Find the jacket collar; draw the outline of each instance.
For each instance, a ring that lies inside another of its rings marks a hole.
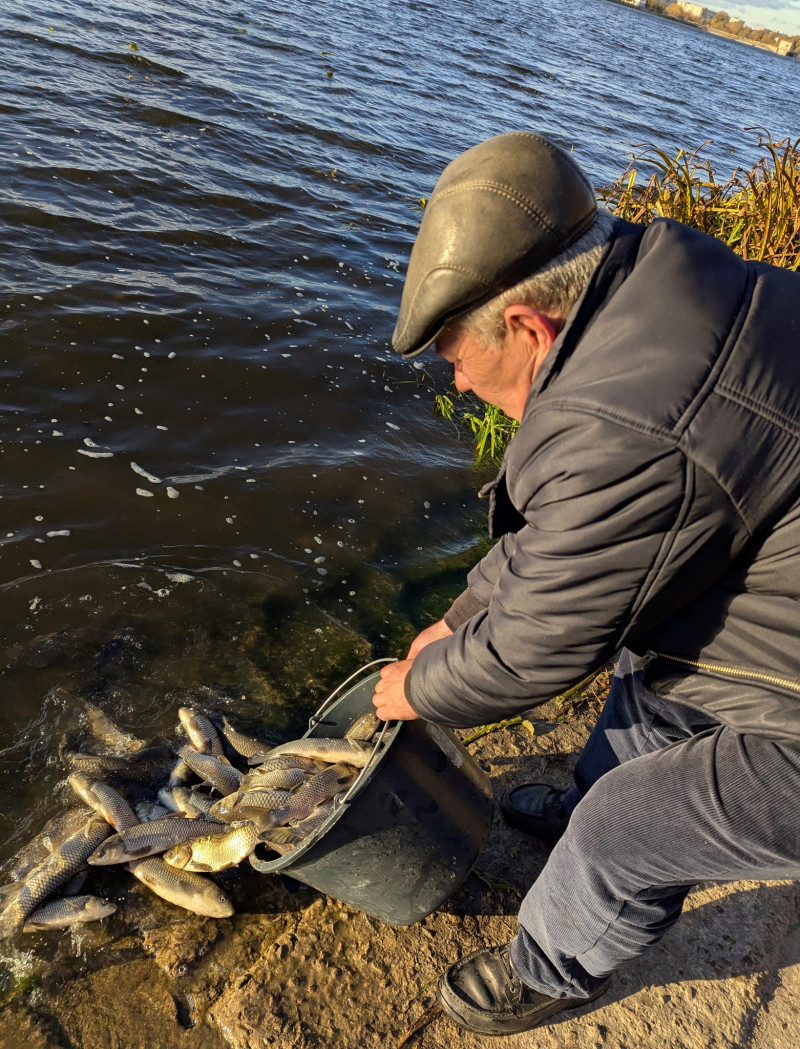
[[[537,395],[548,386],[558,374],[579,340],[589,328],[595,316],[615,293],[634,266],[642,237],[646,227],[618,219],[605,253],[586,287],[567,318],[565,325],[554,342],[535,378],[523,414],[523,419]]]

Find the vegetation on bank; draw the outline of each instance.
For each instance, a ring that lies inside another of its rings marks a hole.
[[[800,46],[800,35],[793,35],[771,30],[762,26],[751,28],[740,18],[729,15],[725,10],[711,11],[700,4],[688,2],[669,2],[665,0],[646,0],[646,8],[651,12],[707,30],[714,31],[750,44],[760,45],[783,54],[793,54]]]
[[[616,181],[597,192],[601,204],[622,218],[645,225],[659,217],[673,218],[722,240],[740,256],[800,271],[800,139],[775,141],[769,136],[758,140],[763,154],[750,170],[737,168],[725,182],[718,178],[710,161],[702,155],[702,146],[693,151],[679,150],[673,158],[653,145],[632,156],[629,165]],[[485,405],[469,395],[441,394],[435,397],[435,412],[470,429],[476,447],[476,461],[499,461],[518,424],[492,405]]]

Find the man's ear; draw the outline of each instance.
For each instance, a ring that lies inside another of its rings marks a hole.
[[[564,325],[564,321],[558,318],[551,318],[530,306],[519,304],[513,304],[506,307],[503,315],[507,331],[516,335],[529,338],[535,342],[537,351],[543,355],[549,351],[561,329]]]

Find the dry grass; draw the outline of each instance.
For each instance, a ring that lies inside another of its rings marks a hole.
[[[646,224],[659,217],[672,218],[721,239],[744,259],[762,261],[794,270],[800,269],[800,139],[775,142],[769,137],[758,139],[763,154],[749,172],[738,167],[726,181],[719,181],[710,161],[701,155],[702,146],[691,152],[680,149],[674,158],[652,145],[633,156],[626,170],[619,179],[599,192],[600,200],[614,213],[630,221]],[[645,182],[639,181],[642,166],[650,172]]]

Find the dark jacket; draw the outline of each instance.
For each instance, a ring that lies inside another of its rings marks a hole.
[[[644,228],[621,222],[600,266],[544,362],[491,492],[490,522],[499,542],[470,574],[468,595],[456,604],[471,614],[451,638],[431,644],[419,654],[406,680],[407,698],[418,714],[445,725],[466,726],[510,716],[565,691],[626,646],[641,655],[660,653],[647,667],[649,686],[741,730],[800,743],[800,275],[764,264],[743,261],[719,241],[667,219]]]

